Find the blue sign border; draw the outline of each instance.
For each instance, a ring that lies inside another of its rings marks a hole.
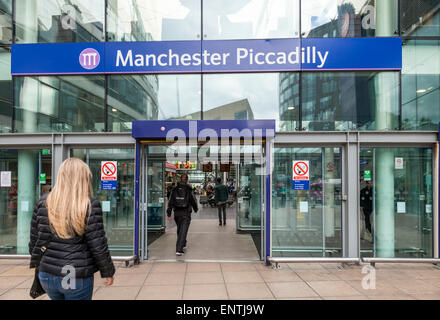
[[[114,74],[179,73],[222,73],[247,72],[328,71],[385,70],[402,70],[402,39],[397,37],[391,38],[325,38],[291,39],[241,40],[166,41],[138,42],[62,43],[18,44],[11,44],[11,75],[99,74]],[[95,68],[90,70],[83,68],[79,62],[79,56],[82,51],[89,48],[95,49],[100,54],[100,64]]]

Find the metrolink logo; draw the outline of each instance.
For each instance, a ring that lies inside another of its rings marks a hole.
[[[100,62],[100,55],[98,51],[92,48],[87,48],[82,51],[79,56],[79,62],[80,64],[84,69],[91,70],[95,69],[99,64]]]
[[[173,142],[167,150],[166,158],[167,162],[174,163],[177,161],[186,161],[217,164],[228,164],[233,163],[254,164],[259,168],[255,173],[263,175],[267,174],[266,162],[263,155],[265,146],[265,139],[274,137],[275,133],[273,129],[259,129],[244,128],[240,130],[228,128],[222,129],[204,128],[199,131],[197,127],[197,121],[189,121],[189,127],[188,134],[180,128],[170,128],[167,132],[165,126],[160,129],[166,132],[166,141]]]

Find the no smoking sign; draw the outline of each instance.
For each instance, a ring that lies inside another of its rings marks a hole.
[[[293,168],[292,177],[292,186],[294,190],[309,190],[309,182],[310,172],[309,161],[307,160],[303,160],[299,161],[293,161],[292,168]]]
[[[101,161],[101,189],[104,190],[116,190],[117,186],[117,161]]]

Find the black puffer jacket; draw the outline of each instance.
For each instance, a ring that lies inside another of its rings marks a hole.
[[[98,200],[91,198],[92,210],[89,218],[86,217],[86,230],[83,236],[78,236],[68,239],[63,239],[56,236],[51,230],[49,222],[48,213],[45,203],[47,196],[46,194],[37,203],[34,210],[31,225],[31,230],[29,248],[31,256],[30,268],[37,267],[37,261],[41,253],[41,247],[46,246],[46,250],[40,262],[39,270],[57,276],[66,276],[67,273],[61,272],[64,266],[69,265],[75,267],[76,278],[83,278],[90,277],[99,270],[102,278],[111,277],[115,274],[115,269],[109,252],[104,229],[101,206]],[[51,238],[50,242],[46,245],[48,238]]]

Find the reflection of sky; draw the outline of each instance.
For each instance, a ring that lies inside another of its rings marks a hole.
[[[247,99],[254,114],[254,119],[278,119],[279,100],[278,87],[278,73],[262,73],[260,74],[225,74],[203,75],[204,83],[204,110],[206,111],[227,104],[245,99]],[[160,119],[176,118],[178,115],[177,101],[179,96],[181,115],[182,117],[195,112],[200,111],[200,75],[161,75],[159,78],[159,107],[162,111],[158,114]],[[177,83],[179,87],[179,95],[177,92]],[[176,77],[178,80],[176,84]]]
[[[278,91],[278,74],[274,73],[262,73],[258,74],[226,74],[204,75],[204,110],[209,110],[219,106],[245,99],[247,99],[254,114],[254,119],[278,119],[279,100]]]
[[[333,19],[337,19],[338,15],[337,7],[343,4],[352,4],[354,7],[356,12],[359,12],[367,2],[369,0],[308,0],[306,1],[302,1],[302,28],[305,32],[309,31],[314,28],[318,27],[325,24],[329,22]]]
[[[207,35],[208,39],[222,39],[280,37],[288,37],[297,36],[298,26],[299,8],[297,1],[291,0],[222,0],[221,5],[216,1],[210,1],[205,3],[204,8],[204,28]]]
[[[180,105],[181,117],[201,110],[200,83],[200,75],[159,75],[159,92],[158,96],[159,104],[159,119],[166,119],[178,117],[178,100]]]
[[[77,6],[80,12],[75,12],[77,21],[85,24],[93,22],[100,22],[104,25],[104,3],[100,1],[91,0],[74,0],[70,1],[70,6]],[[63,12],[68,12],[70,13],[68,1],[62,1],[46,0],[43,5],[38,5],[38,17],[45,30],[49,30],[52,25],[52,16],[59,16]],[[41,4],[42,0],[37,2]],[[38,0],[33,0],[36,2]],[[28,8],[32,8],[31,6]]]

